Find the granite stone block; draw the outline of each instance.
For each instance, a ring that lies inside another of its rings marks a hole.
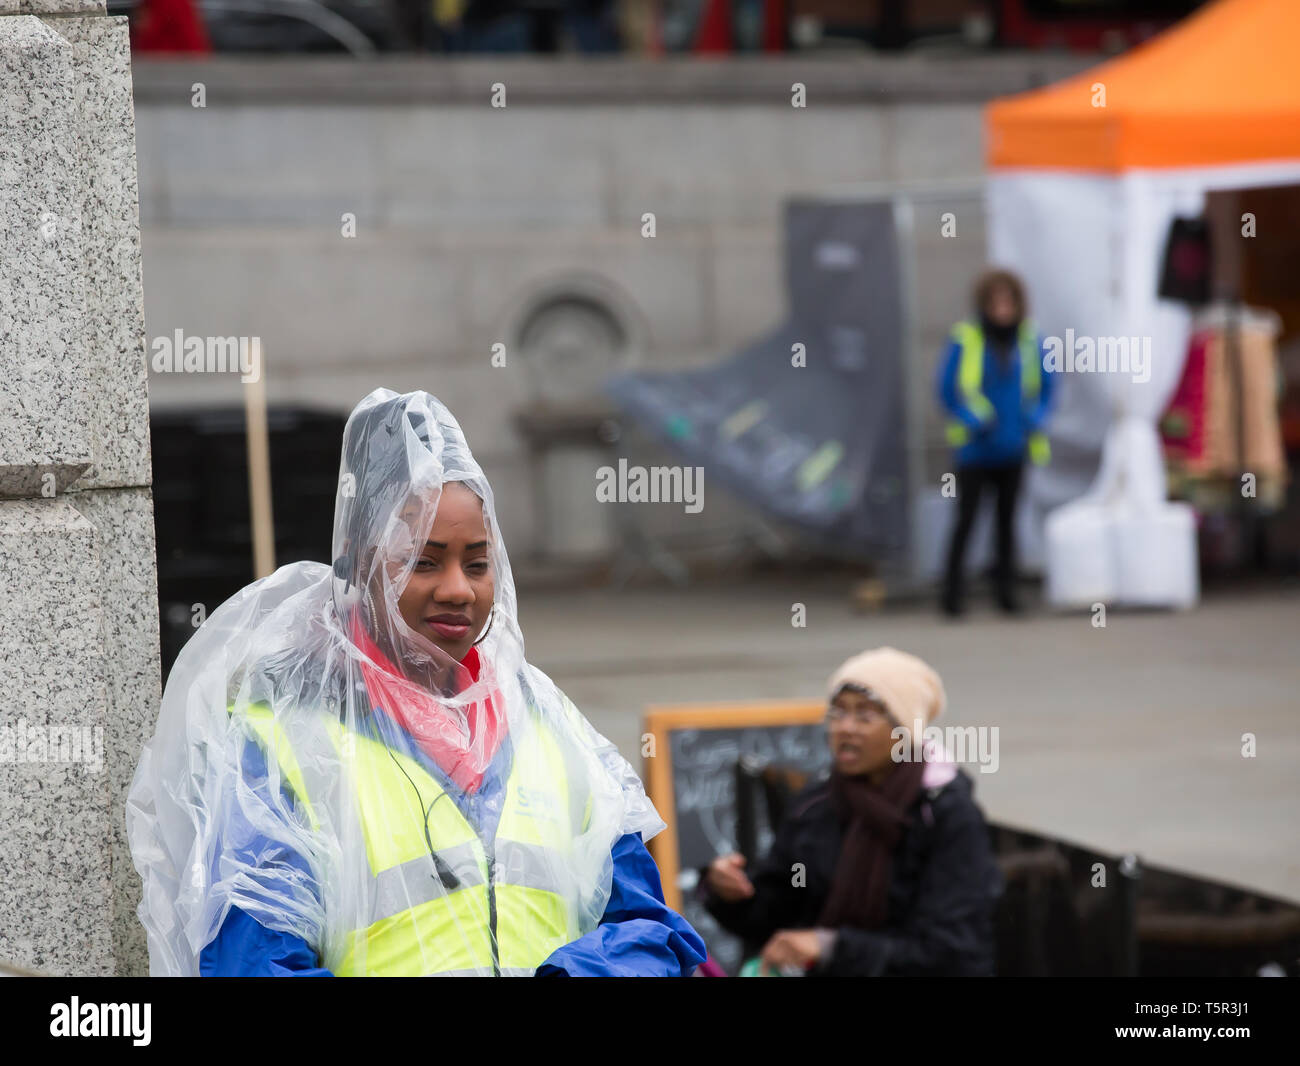
[[[83,491],[69,493],[68,500],[94,528],[100,545],[98,579],[100,601],[110,607],[103,614],[102,641],[108,669],[106,675],[107,706],[104,751],[110,817],[109,834],[112,881],[112,950],[118,975],[148,975],[147,943],[135,910],[141,897],[141,882],[133,866],[126,835],[125,807],[127,794],[143,745],[155,727],[160,699],[160,657],[155,532],[151,489],[143,488]]]
[[[135,911],[140,891],[126,840],[125,798],[144,740],[154,726],[159,700],[159,644],[133,118],[126,18],[103,18],[103,3],[83,0],[0,0],[0,116],[0,402],[0,648],[0,682],[10,697],[0,713],[0,960],[48,974],[104,975],[146,973],[148,951]]]
[[[76,116],[79,97],[72,44],[34,16],[0,18],[0,188],[0,279],[5,294],[0,306],[0,496],[37,496],[61,491],[94,461],[84,333],[85,306],[81,262],[81,199],[76,180],[82,167]]]
[[[106,11],[105,0],[0,0],[0,15],[31,15],[98,14],[103,15]]]
[[[112,810],[106,749],[109,676],[116,668],[105,659],[102,535],[67,498],[0,501],[0,585],[9,593],[0,598],[0,690],[10,695],[0,712],[0,889],[0,958],[46,973],[104,975],[113,973],[111,863]]]
[[[0,331],[5,373],[0,385],[0,496],[23,497],[54,494],[76,481],[81,488],[148,484],[150,477],[147,390],[128,27],[126,18],[22,16],[0,20],[0,90],[8,105],[0,115],[0,221],[8,238],[0,252],[0,276],[6,279],[10,298],[0,305]]]
[[[95,488],[150,484],[150,451],[134,125],[127,18],[64,17],[45,20],[47,26],[68,41],[72,50],[73,79],[79,95],[76,110],[80,160],[76,184],[80,194],[82,288],[84,293],[83,344],[89,373],[94,463],[79,479],[75,487]]]

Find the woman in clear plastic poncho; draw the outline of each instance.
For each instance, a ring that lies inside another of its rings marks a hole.
[[[704,946],[692,927],[664,905],[658,873],[642,842],[664,827],[631,768],[546,676],[525,661],[511,572],[488,485],[451,413],[429,394],[376,390],[355,409],[346,426],[334,525],[333,564],[293,563],[246,588],[215,611],[182,651],[169,678],[155,735],[145,747],[128,799],[128,839],[145,888],[138,912],[147,930],[153,974],[255,975],[284,974],[392,975],[689,974],[704,958]]]

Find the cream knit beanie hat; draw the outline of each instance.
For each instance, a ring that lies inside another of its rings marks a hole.
[[[849,659],[834,672],[829,681],[827,699],[831,701],[844,685],[851,684],[865,689],[884,704],[897,723],[908,730],[916,744],[923,742],[923,730],[946,709],[946,695],[941,679],[929,665],[917,657],[890,647],[880,647],[862,653]]]

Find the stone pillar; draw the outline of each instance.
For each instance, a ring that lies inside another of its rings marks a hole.
[[[159,700],[159,644],[134,130],[127,19],[106,17],[102,0],[0,0],[0,694],[0,961],[50,974],[101,975],[147,973],[145,938],[134,912],[140,893],[125,837],[125,796],[143,741],[154,726]]]

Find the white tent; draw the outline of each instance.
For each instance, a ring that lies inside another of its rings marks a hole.
[[[1149,43],[1064,82],[994,102],[987,111],[989,247],[991,261],[1014,269],[1029,281],[1035,319],[1048,337],[1085,339],[1094,348],[1093,367],[1065,374],[1050,431],[1057,460],[1030,481],[1029,494],[1040,512],[1052,511],[1046,529],[1047,598],[1060,606],[1115,602],[1189,607],[1197,598],[1194,518],[1188,508],[1166,503],[1164,473],[1155,425],[1181,375],[1191,324],[1190,311],[1155,294],[1164,242],[1174,216],[1201,214],[1209,191],[1300,183],[1300,5],[1283,0],[1217,0]],[[1068,458],[1101,454],[1100,468],[1088,489],[1069,470]],[[1152,353],[1145,376],[1121,353],[1135,345]]]

